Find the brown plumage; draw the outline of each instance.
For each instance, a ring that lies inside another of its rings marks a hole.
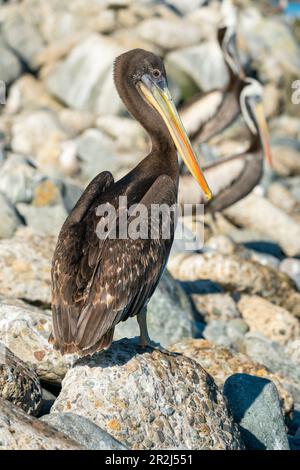
[[[119,196],[128,196],[128,207],[139,202],[149,209],[152,204],[165,204],[170,207],[176,203],[177,198],[179,170],[175,145],[179,142],[181,134],[171,135],[166,122],[162,117],[164,112],[174,114],[173,105],[168,94],[164,66],[161,60],[153,54],[137,48],[124,54],[116,60],[114,75],[116,87],[128,110],[144,127],[151,137],[152,147],[151,153],[129,173],[119,181],[115,182],[110,172],[104,172],[96,176],[86,189],[62,227],[53,258],[52,274],[54,346],[63,353],[74,353],[86,355],[110,346],[116,324],[141,313],[157,286],[168,258],[174,235],[174,220],[170,215],[170,238],[162,239],[162,225],[156,238],[142,239],[130,239],[110,238],[108,233],[106,239],[99,239],[96,230],[101,218],[95,214],[100,204],[110,203],[116,210],[116,224],[118,228],[123,209],[119,205]],[[142,316],[140,321],[142,344],[150,344],[145,323]],[[149,228],[153,220],[148,213],[146,223]],[[189,142],[182,138],[183,143],[190,151]],[[162,104],[156,108],[155,96]],[[128,215],[128,223],[134,219]],[[206,191],[205,183],[200,181]],[[164,100],[168,103],[164,109]]]

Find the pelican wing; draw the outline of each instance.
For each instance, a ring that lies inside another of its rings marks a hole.
[[[55,337],[59,338],[57,346],[63,351],[76,352],[80,354],[88,354],[109,346],[112,340],[114,327],[117,323],[139,313],[154,291],[163,271],[171,247],[174,231],[173,219],[171,217],[171,237],[165,241],[162,237],[162,225],[157,238],[137,239],[123,239],[107,237],[103,240],[99,240],[96,234],[96,227],[100,217],[95,217],[95,211],[91,210],[80,225],[86,229],[86,235],[76,262],[77,270],[68,269],[68,280],[74,287],[69,291],[64,288],[59,299],[60,305],[65,305],[65,310],[56,313],[56,332]],[[140,220],[150,231],[153,218],[149,217],[151,204],[164,204],[169,207],[176,202],[176,191],[173,181],[167,176],[163,175],[157,179],[139,203],[148,209],[146,220],[143,216]],[[130,216],[128,222],[128,228],[135,223],[135,216]],[[119,214],[116,221],[117,227],[120,220]],[[65,252],[65,259],[70,258]]]

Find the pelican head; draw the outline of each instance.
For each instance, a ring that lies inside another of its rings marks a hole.
[[[240,95],[240,104],[243,117],[251,133],[255,135],[259,134],[265,156],[270,166],[272,166],[272,162],[270,148],[268,128],[263,108],[263,87],[258,81],[252,78],[245,78],[245,85]]]
[[[168,88],[167,78],[163,62],[161,58],[151,52],[140,49],[134,49],[123,54],[116,59],[114,73],[115,83],[120,96],[123,100],[128,109],[146,129],[152,138],[161,128],[162,132],[160,136],[160,145],[164,145],[164,143],[170,136],[177,150],[177,151],[184,161],[188,169],[198,182],[205,195],[208,200],[213,197],[198,162],[197,158],[177,111]]]

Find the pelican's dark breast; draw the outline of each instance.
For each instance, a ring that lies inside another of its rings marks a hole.
[[[110,346],[113,336],[114,328],[117,323],[138,314],[151,297],[159,281],[168,258],[174,235],[174,219],[170,216],[170,238],[163,239],[161,226],[157,238],[137,239],[111,239],[108,234],[105,239],[99,239],[96,231],[100,218],[95,214],[99,204],[108,202],[118,209],[118,203],[120,194],[118,183],[114,183],[112,177],[108,178],[106,173],[104,185],[101,173],[90,185],[92,189],[84,192],[91,195],[87,199],[78,203],[63,226],[54,255],[52,267],[53,315],[55,346],[63,353],[77,353],[85,355]],[[147,223],[150,231],[150,225],[153,221],[150,210],[151,204],[165,204],[170,207],[176,203],[177,188],[170,177],[161,174],[154,182],[139,202],[148,208]],[[129,205],[131,201],[130,192],[126,191]],[[117,212],[116,224],[118,228],[120,214]]]

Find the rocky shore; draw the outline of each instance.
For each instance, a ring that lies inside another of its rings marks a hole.
[[[100,171],[110,170],[117,179],[133,168],[148,151],[149,143],[145,131],[128,114],[116,93],[112,78],[113,60],[124,51],[138,46],[150,50],[164,57],[173,97],[179,105],[198,92],[226,86],[229,78],[216,38],[220,17],[220,1],[156,0],[50,0],[1,1],[0,10],[0,78],[6,86],[5,104],[0,105],[0,449],[236,449],[300,449],[300,105],[295,101],[293,84],[300,75],[299,35],[294,35],[294,24],[270,9],[266,2],[239,0],[235,2],[239,9],[239,45],[244,63],[249,63],[264,86],[264,104],[269,123],[274,172],[266,172],[260,183],[251,194],[216,217],[214,231],[208,223],[205,229],[205,243],[202,252],[183,252],[179,241],[175,244],[165,273],[149,304],[149,327],[151,338],[179,355],[172,356],[139,347],[136,340],[138,329],[135,319],[119,324],[110,350],[84,359],[60,355],[47,341],[52,329],[51,308],[51,260],[60,227],[90,180]],[[238,119],[232,126],[197,150],[203,162],[213,161],[246,148],[247,138],[242,119]]]

